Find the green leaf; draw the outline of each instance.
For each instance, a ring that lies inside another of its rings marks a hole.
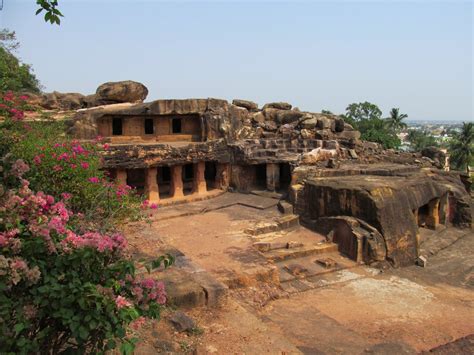
[[[19,323],[14,326],[14,330],[17,336],[22,330],[26,329],[25,328],[25,325],[23,323]]]

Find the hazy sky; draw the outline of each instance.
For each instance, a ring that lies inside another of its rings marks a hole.
[[[295,1],[281,2],[253,1],[229,2],[106,0],[85,1],[58,0],[65,17],[60,27],[43,23],[41,16],[34,16],[35,0],[3,0],[4,7],[0,14],[0,26],[16,31],[22,46],[18,52],[24,62],[32,64],[46,91],[93,93],[100,83],[129,79],[143,82],[150,90],[147,100],[165,98],[216,97],[225,99],[244,98],[263,104],[272,101],[287,101],[303,110],[318,111],[326,109],[341,113],[349,103],[368,100],[379,105],[386,115],[391,107],[399,107],[413,119],[438,119],[473,120],[473,2],[452,0],[443,2],[427,1],[409,2],[387,1],[358,2],[354,1]]]

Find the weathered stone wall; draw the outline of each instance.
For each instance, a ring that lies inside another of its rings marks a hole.
[[[171,165],[190,163],[195,163],[201,161],[215,161],[221,163],[226,163],[230,162],[230,155],[226,144],[221,140],[205,143],[195,143],[176,146],[168,144],[141,144],[137,145],[129,144],[111,145],[103,154],[105,168],[124,168],[129,169],[144,168],[152,166]]]
[[[302,214],[304,218],[316,221],[321,217],[334,216],[351,216],[361,219],[378,230],[384,237],[387,248],[387,259],[398,265],[404,265],[413,263],[417,256],[417,235],[418,231],[417,222],[413,211],[435,199],[439,199],[448,192],[448,187],[437,183],[427,175],[418,174],[411,177],[397,177],[355,176],[336,178],[316,178],[305,182],[304,193],[304,204],[300,203],[296,212]]]

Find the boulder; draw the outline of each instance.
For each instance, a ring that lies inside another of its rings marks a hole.
[[[268,103],[263,106],[263,110],[265,110],[267,108],[271,108],[283,110],[291,110],[292,106],[291,104],[284,102],[271,102],[273,103]]]
[[[277,124],[273,121],[265,121],[262,125],[263,129],[270,132],[275,132],[279,129],[278,128]]]
[[[256,112],[254,113],[253,113],[251,117],[252,117],[252,121],[258,124],[260,123],[264,123],[265,121],[265,115],[261,112]]]
[[[337,157],[338,151],[335,149],[316,148],[311,151],[302,155],[302,163],[305,164],[311,165],[321,161],[324,161]]]
[[[285,124],[292,123],[299,120],[304,115],[303,113],[299,111],[287,110],[279,110],[276,114],[276,119],[278,123]]]
[[[444,168],[446,164],[446,159],[447,155],[446,155],[445,151],[442,150],[436,147],[430,146],[432,147],[428,147],[424,148],[421,152],[421,156],[429,158],[435,163],[437,167],[442,168]]]
[[[44,108],[48,109],[71,110],[76,110],[84,107],[84,95],[77,93],[62,93],[54,91],[55,92],[45,94],[42,96],[40,105]]]
[[[277,114],[279,111],[278,109],[272,108],[264,108],[262,111],[267,121],[276,121],[277,119]]]
[[[257,103],[251,101],[239,99],[234,99],[232,102],[232,104],[237,106],[245,108],[250,111],[254,111],[258,110],[258,106]]]
[[[308,116],[308,118],[301,122],[300,125],[303,129],[313,129],[315,128],[317,123],[317,119],[311,116]]]
[[[196,327],[196,324],[193,319],[192,319],[183,312],[179,311],[177,311],[172,315],[170,319],[171,322],[175,327],[178,332],[190,331]]]
[[[121,81],[119,82],[108,82],[101,85],[97,88],[96,93],[98,99],[103,101],[116,103],[131,102],[143,102],[148,94],[148,89],[142,84],[138,82],[132,81]]]
[[[310,139],[314,138],[314,133],[311,131],[307,129],[302,129],[300,132],[302,138],[305,139]]]
[[[343,132],[345,128],[345,123],[343,119],[339,117],[338,117],[334,120],[335,124],[335,132]]]

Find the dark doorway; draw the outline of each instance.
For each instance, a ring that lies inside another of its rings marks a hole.
[[[266,168],[266,164],[257,164],[259,165],[255,165],[256,183],[256,187],[259,188],[266,189],[267,183]]]
[[[123,126],[122,118],[116,117],[112,119],[112,134],[115,135],[122,135],[123,133],[123,129],[122,124]]]
[[[171,175],[171,171],[170,167],[166,166],[161,166],[163,167],[158,167],[157,174],[157,179],[159,190],[160,198],[165,198],[170,197],[170,189]]]
[[[215,189],[216,185],[216,180],[217,172],[216,163],[214,162],[206,162],[205,165],[205,177],[207,190]]]
[[[173,134],[177,134],[182,133],[182,123],[180,118],[174,118],[176,119],[172,119],[172,132]]]
[[[127,185],[128,185],[136,189],[138,193],[142,194],[144,192],[146,176],[145,178],[145,169],[128,169],[127,172]]]
[[[287,190],[289,187],[291,183],[291,167],[289,163],[281,163],[280,166],[280,188],[283,190]]]
[[[152,119],[145,119],[144,122],[144,128],[145,134],[154,134],[154,120]]]
[[[429,205],[427,204],[422,206],[418,209],[418,226],[421,227],[426,227],[427,217],[428,219],[429,213]]]
[[[194,164],[187,164],[183,166],[182,170],[183,190],[184,195],[187,195],[192,193],[194,185]]]

